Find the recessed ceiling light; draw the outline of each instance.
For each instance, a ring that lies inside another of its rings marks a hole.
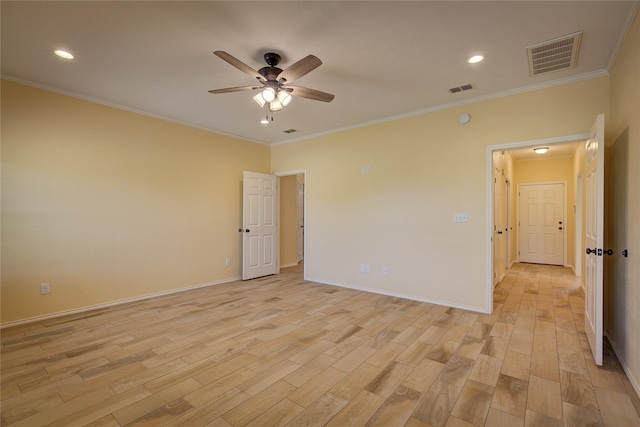
[[[476,55],[474,56],[473,56],[468,59],[468,63],[474,64],[472,63],[477,63],[483,60],[485,58],[481,55]]]
[[[69,60],[74,58],[74,56],[70,53],[67,51],[59,49],[54,50],[54,52],[56,55],[64,59],[68,59]]]

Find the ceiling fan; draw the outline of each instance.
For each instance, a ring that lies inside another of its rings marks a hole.
[[[309,55],[293,64],[284,70],[276,67],[282,58],[278,53],[269,52],[264,54],[264,59],[268,65],[257,71],[242,62],[225,51],[215,51],[214,54],[246,74],[257,79],[259,85],[231,87],[227,88],[210,90],[209,92],[215,94],[252,90],[261,90],[253,98],[261,107],[268,103],[270,111],[278,111],[292,100],[291,95],[324,102],[330,102],[334,99],[334,95],[313,89],[288,85],[293,81],[307,74],[322,64],[321,60],[313,55]]]

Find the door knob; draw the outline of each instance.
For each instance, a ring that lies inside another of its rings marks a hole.
[[[245,232],[248,233],[250,232],[250,229],[245,229]]]
[[[614,251],[611,249],[606,250],[604,252],[605,254],[610,256],[614,254]]]
[[[592,249],[588,248],[586,250],[586,254],[588,255],[592,253],[596,254],[594,253],[596,253],[596,249]]]
[[[627,251],[626,249],[621,252],[621,253],[625,258],[628,257],[628,249]]]
[[[562,230],[563,230],[563,227],[560,227],[557,229]]]
[[[497,234],[501,234],[499,235],[503,234],[502,231],[497,231]]]

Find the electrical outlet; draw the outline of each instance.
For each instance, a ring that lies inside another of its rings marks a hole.
[[[230,266],[231,262],[231,261],[228,257],[225,261],[225,265],[228,266]]]
[[[370,267],[369,265],[365,265],[365,273],[370,273]]]
[[[382,272],[384,276],[387,276],[388,274],[388,269],[387,267],[383,267],[383,268]]]
[[[50,283],[42,283],[40,286],[40,292],[42,295],[51,293],[50,292]]]
[[[363,273],[365,272],[365,266],[364,264],[360,264],[360,272]]]

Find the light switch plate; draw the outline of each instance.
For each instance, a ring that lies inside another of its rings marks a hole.
[[[454,222],[459,223],[464,223],[468,222],[468,217],[467,213],[454,213],[453,220]]]

